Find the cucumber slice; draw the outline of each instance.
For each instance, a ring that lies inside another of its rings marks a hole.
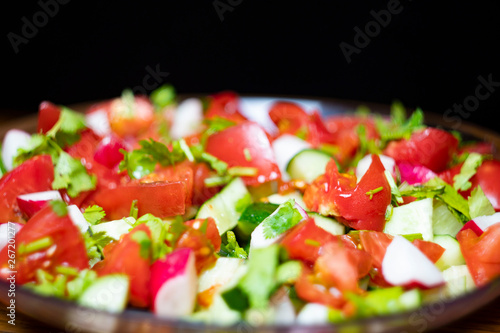
[[[445,292],[447,296],[452,297],[463,295],[465,293],[475,289],[476,287],[472,277],[466,265],[460,265],[456,266],[453,266],[443,271],[443,277],[446,282]]]
[[[434,200],[433,205],[433,233],[436,235],[449,235],[455,237],[460,230],[464,225],[451,213],[446,204],[439,200]]]
[[[103,232],[109,237],[113,238],[115,240],[119,240],[122,235],[128,233],[132,228],[136,220],[132,217],[128,217],[123,219],[106,222],[91,226],[91,229],[94,234],[96,233]]]
[[[419,289],[413,289],[403,293],[399,298],[399,302],[405,310],[409,310],[419,308],[422,304],[422,295]]]
[[[231,280],[234,273],[238,270],[241,265],[244,265],[244,260],[237,258],[231,258],[219,257],[213,266],[206,270],[199,276],[198,283],[198,292],[202,292],[213,287],[218,287],[226,285]]]
[[[313,218],[315,223],[317,226],[334,235],[341,235],[345,234],[345,226],[334,219],[332,218],[326,217],[320,214],[312,212],[308,212],[309,217]]]
[[[123,311],[127,304],[129,291],[129,279],[127,275],[121,274],[111,274],[98,279],[89,286],[85,290],[80,296],[77,301],[77,304],[99,310],[107,311],[113,313],[118,313]]]
[[[241,178],[235,178],[228,184],[217,194],[202,205],[196,217],[202,219],[210,217],[214,218],[220,235],[232,229],[236,226],[241,215],[245,208],[253,202],[250,194]]]
[[[238,222],[237,231],[238,236],[245,239],[248,239],[253,231],[263,220],[274,212],[279,206],[278,204],[268,203],[258,202],[260,203],[254,203],[248,206],[244,211],[240,217]]]
[[[424,241],[433,241],[433,221],[432,217],[433,213],[433,203],[431,198],[426,198],[426,199],[415,201],[405,205],[394,208],[391,218],[385,225],[384,232],[393,235],[421,234]]]
[[[452,266],[461,265],[465,265],[465,260],[461,252],[459,242],[453,237],[449,235],[434,235],[433,241],[444,248],[445,251],[439,260],[436,263],[436,265],[442,272]]]
[[[330,155],[320,150],[312,149],[305,149],[296,154],[290,161],[287,166],[286,170],[292,179],[302,180],[308,183],[310,183],[320,175],[325,173],[326,166],[332,158]]]
[[[304,209],[306,209],[306,206],[303,200],[302,194],[298,191],[294,191],[286,194],[280,195],[282,194],[274,194],[267,197],[267,199],[269,203],[278,204],[278,205],[282,204],[290,199],[294,199],[297,204]]]

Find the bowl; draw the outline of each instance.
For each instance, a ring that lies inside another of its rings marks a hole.
[[[237,332],[288,332],[293,333],[308,332],[421,332],[438,328],[460,319],[490,303],[500,295],[500,278],[489,284],[454,299],[440,300],[426,305],[414,311],[350,321],[339,324],[304,326],[252,326],[247,323],[241,323],[231,326],[215,326],[156,317],[153,313],[141,310],[127,309],[121,314],[113,314],[82,307],[65,300],[37,295],[16,285],[15,290],[15,310],[47,324],[67,332]],[[258,121],[269,130],[274,130],[266,111],[273,102],[287,100],[300,104],[307,110],[319,110],[323,116],[340,114],[353,111],[360,105],[368,106],[374,113],[388,114],[391,107],[387,105],[335,99],[287,96],[249,96],[241,95],[241,112],[252,120]],[[425,124],[432,126],[439,126],[446,129],[458,130],[464,137],[493,143],[495,147],[500,147],[500,135],[493,132],[465,122],[459,124],[446,122],[440,115],[425,112]],[[0,140],[9,128],[17,128],[32,132],[36,130],[37,114],[20,119],[13,120],[0,125]],[[11,287],[8,283],[0,280],[0,301],[7,305],[11,299],[8,295]],[[84,103],[72,106],[74,110],[84,111],[91,103]],[[181,99],[198,95],[182,95]],[[499,158],[498,152],[495,151],[495,157]]]

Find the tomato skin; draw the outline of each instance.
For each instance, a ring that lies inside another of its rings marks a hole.
[[[354,156],[360,144],[358,130],[361,125],[365,127],[366,135],[367,139],[377,139],[379,136],[374,121],[367,117],[351,115],[340,115],[338,116],[332,116],[327,118],[324,122],[327,129],[333,136],[330,143],[338,147],[338,151],[334,155],[335,159],[342,165]]]
[[[16,255],[15,260],[17,273],[16,278],[16,283],[23,284],[36,280],[36,269],[43,269],[51,274],[57,274],[55,270],[58,266],[64,265],[72,267],[79,270],[88,268],[88,259],[85,244],[79,229],[73,223],[68,215],[60,217],[54,213],[51,206],[47,205],[34,215],[22,229],[16,235]],[[54,243],[49,247],[26,255],[19,252],[21,244],[27,244],[45,237],[50,237]],[[8,260],[8,248],[6,245],[0,253],[0,277],[6,279],[12,269],[9,269]]]
[[[211,198],[220,191],[221,187],[207,187],[204,181],[212,175],[210,168],[204,163],[197,163],[193,165],[193,192],[192,201],[193,205],[202,205],[206,201]]]
[[[206,227],[204,234],[207,239],[212,243],[214,251],[217,252],[220,250],[221,242],[221,238],[215,221],[211,216],[206,219],[195,219],[184,222],[184,224],[194,229],[199,230]]]
[[[167,167],[158,167],[155,172],[148,175],[144,177],[139,180],[132,180],[129,184],[141,184],[159,182],[179,182],[179,181],[183,184],[185,191],[185,208],[190,207],[192,203],[193,191],[193,183],[194,179],[193,172],[193,167],[192,163],[186,161],[175,165]]]
[[[493,206],[496,211],[500,211],[500,161],[496,160],[485,160],[477,170],[476,174],[470,180],[472,184],[471,189],[475,189],[479,185]]]
[[[208,220],[206,233],[205,233],[195,227],[201,228],[201,224],[196,223],[196,220],[187,223],[184,225],[188,226],[187,230],[182,233],[176,243],[175,248],[188,248],[193,250],[195,255],[195,263],[198,274],[205,269],[214,264],[217,259],[214,247],[214,243],[217,244],[220,250],[220,238],[217,240],[213,234],[213,227],[217,228],[212,218],[212,221]],[[218,230],[214,231],[218,234]]]
[[[301,260],[308,264],[313,264],[319,257],[323,247],[327,244],[333,242],[337,242],[339,238],[317,226],[311,217],[307,220],[302,222],[291,230],[282,240],[280,244],[287,250],[289,258],[293,260]]]
[[[109,219],[119,219],[129,215],[131,205],[134,200],[137,200],[138,212],[139,216],[147,213],[150,213],[160,218],[184,214],[186,206],[185,204],[186,192],[183,182],[153,182],[155,183],[137,184],[128,184],[119,186],[115,188],[102,189],[94,194],[90,200],[88,200],[88,204],[96,204],[102,207],[105,211]]]
[[[247,119],[238,111],[239,105],[239,98],[237,94],[231,91],[224,91],[211,96],[212,98],[208,107],[205,114],[205,119],[212,119],[218,117],[226,119],[234,122],[237,124],[247,121]]]
[[[422,165],[437,173],[443,171],[451,161],[453,155],[456,151],[458,146],[458,140],[451,134],[443,130],[432,128],[427,128],[421,131],[414,132],[408,140],[391,141],[385,150],[384,154],[395,159],[397,161],[406,161],[415,165]]]
[[[305,140],[309,142],[313,147],[317,147],[322,143],[333,143],[333,137],[326,127],[318,112],[316,111],[310,114],[306,113],[302,107],[295,103],[282,101],[274,104],[269,111],[269,115],[271,119],[277,126],[280,134],[290,134],[300,136],[304,136]]]
[[[141,230],[151,237],[151,230],[144,224],[140,224],[132,229],[129,233],[123,236],[117,244],[113,244],[111,249],[105,251],[106,255],[104,260],[97,266],[96,270],[99,276],[103,276],[116,273],[126,274],[130,280],[130,292],[129,303],[134,306],[139,307],[149,307],[151,300],[149,287],[150,275],[150,250],[146,258],[141,255],[141,245],[133,239],[133,235]]]
[[[477,236],[472,229],[461,230],[457,235],[457,239],[460,244],[460,248],[465,259],[466,263],[476,285],[481,287],[494,279],[500,276],[500,259],[498,255],[500,243],[498,241],[500,238],[500,224],[494,224],[486,229],[486,230],[481,236]]]
[[[61,108],[48,101],[43,101],[39,106],[38,118],[37,129],[37,133],[41,133],[45,134],[56,124],[59,119],[61,111]]]
[[[146,132],[154,121],[154,108],[149,99],[145,96],[134,96],[134,102],[131,111],[122,98],[117,98],[93,105],[86,113],[91,113],[97,111],[104,111],[108,116],[108,118],[112,132],[122,138],[131,137],[136,137]]]
[[[281,174],[278,166],[275,160],[274,153],[266,133],[258,124],[251,122],[245,122],[240,124],[226,129],[210,136],[207,141],[206,148],[206,152],[227,163],[229,167],[238,166],[257,168],[258,172],[256,176],[244,176],[242,178],[246,185],[255,185],[280,178]],[[251,158],[248,158],[244,151],[248,152]]]
[[[334,287],[343,292],[349,291],[359,293],[361,290],[358,285],[358,280],[368,274],[372,266],[372,257],[367,253],[358,249],[345,246],[340,240],[326,244],[323,252],[314,265],[314,271],[318,280],[323,282],[324,285]]]
[[[26,161],[5,175],[0,180],[0,223],[13,222],[23,222],[25,221],[17,203],[17,196],[24,194],[51,190],[54,177],[54,170],[51,157],[48,155],[38,155]]]
[[[339,217],[342,222],[352,228],[359,230],[369,230],[382,231],[385,224],[385,216],[386,210],[391,200],[391,194],[390,187],[384,173],[385,169],[377,155],[372,155],[372,162],[367,172],[357,184],[354,176],[339,173],[336,163],[333,160],[328,163],[325,174],[316,179],[306,190],[304,194],[304,201],[310,210],[319,212],[323,215],[333,215]],[[371,197],[369,191],[378,190]]]
[[[416,239],[412,241],[412,244],[416,246],[426,257],[434,263],[436,263],[442,255],[444,253],[445,249],[441,246],[437,244],[432,242]]]
[[[302,265],[302,271],[301,275],[294,284],[296,292],[298,297],[308,302],[317,303],[325,305],[330,307],[339,309],[345,304],[345,300],[341,293],[333,294],[326,288],[322,285],[316,281],[314,274],[312,274],[311,269],[304,265]]]

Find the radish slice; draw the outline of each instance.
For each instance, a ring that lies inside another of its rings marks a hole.
[[[111,169],[117,166],[123,159],[123,154],[119,151],[122,149],[127,150],[127,147],[123,141],[114,135],[108,135],[103,138],[97,147],[94,155],[94,159],[99,163]]]
[[[171,129],[170,134],[173,139],[179,139],[191,135],[195,134],[198,132],[203,121],[203,107],[202,103],[199,99],[195,98],[189,98],[180,103],[176,110],[174,114],[173,123]]]
[[[445,282],[441,272],[420,250],[402,236],[396,236],[387,248],[386,253],[382,262],[382,272],[384,277],[387,282],[395,286],[418,286],[426,288],[433,288],[441,285]]]
[[[365,156],[358,162],[356,169],[356,173],[357,181],[359,182],[364,174],[366,173],[370,166],[372,162],[372,156],[373,155],[369,154]],[[390,157],[383,155],[378,155],[385,169],[389,171],[393,176],[394,178],[395,174],[395,168],[396,164],[394,159]]]
[[[305,209],[303,209],[296,201],[293,207],[299,211],[303,219],[301,221],[307,220],[309,217]]]
[[[68,213],[69,216],[75,226],[83,233],[84,233],[89,229],[90,225],[83,215],[78,206],[74,205],[71,205],[67,207]]]
[[[164,259],[156,261],[151,267],[151,278],[150,289],[153,299],[152,303],[154,314],[164,317],[170,317],[174,318],[190,314],[193,312],[196,301],[197,289],[197,275],[195,265],[195,259],[193,251],[187,248],[181,248],[171,253]]]
[[[0,250],[2,250],[8,243],[10,239],[14,238],[17,233],[23,226],[23,225],[18,223],[12,222],[8,222],[6,223],[0,224]]]
[[[23,148],[27,147],[31,138],[30,134],[24,131],[16,129],[12,129],[6,132],[2,145],[2,153],[1,157],[4,165],[7,171],[13,170],[13,160],[16,155],[19,148]]]
[[[85,119],[87,127],[93,130],[97,135],[101,136],[105,136],[111,133],[111,129],[109,121],[107,111],[100,109],[86,114]]]
[[[426,182],[437,176],[433,171],[424,166],[418,165],[414,165],[410,163],[402,161],[404,162],[398,162],[397,165],[400,173],[401,181],[402,182],[406,181],[409,185],[417,184],[421,184]]]
[[[472,220],[468,221],[460,230],[460,231],[464,230],[469,229],[473,230],[476,234],[476,235],[480,236],[486,229],[492,225],[500,222],[500,212],[495,213],[495,214],[487,216],[482,216],[476,217]]]
[[[17,198],[17,202],[20,209],[29,217],[33,216],[37,212],[47,205],[48,202],[55,200],[63,200],[60,192],[55,190],[48,191],[38,192],[20,195]]]
[[[289,162],[296,154],[302,150],[306,149],[311,148],[311,145],[305,141],[293,135],[287,134],[283,134],[272,142],[272,146],[277,164],[280,170],[282,175],[282,179],[286,181],[291,179],[290,178],[286,171],[286,168]]]

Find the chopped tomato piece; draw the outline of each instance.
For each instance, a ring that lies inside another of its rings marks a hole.
[[[218,230],[213,228],[217,228],[213,219],[206,219],[207,222],[205,231],[203,226],[203,222],[201,223],[197,220],[190,221],[186,223],[187,229],[180,236],[175,245],[176,248],[189,248],[194,251],[196,263],[196,268],[198,273],[214,264],[217,259],[215,252],[214,242],[220,248],[220,235],[217,240],[214,232],[218,235]]]
[[[128,137],[136,137],[148,130],[154,119],[154,108],[149,99],[144,96],[135,96],[133,102],[130,103],[122,98],[118,98],[97,104],[91,107],[87,112],[90,113],[102,110],[107,113],[111,129],[115,134],[123,138]]]
[[[454,153],[456,152],[458,145],[458,140],[451,134],[443,130],[432,128],[427,128],[423,130],[413,133],[409,140],[405,139],[398,141],[391,141],[385,150],[384,154],[393,158],[397,161],[406,161],[415,165],[422,165],[435,172],[440,172],[444,170],[450,162]]]
[[[149,290],[151,253],[150,248],[144,248],[144,244],[141,244],[138,240],[137,234],[141,232],[145,234],[150,240],[151,236],[151,232],[148,226],[144,224],[140,224],[134,228],[120,240],[117,244],[113,244],[111,249],[106,251],[106,256],[104,260],[98,264],[96,270],[99,276],[103,276],[116,273],[126,274],[130,280],[130,294],[129,301],[131,305],[138,307],[148,307],[150,304],[150,294]]]
[[[209,137],[207,141],[206,152],[227,163],[229,167],[239,166],[256,168],[257,174],[253,176],[244,176],[242,178],[247,185],[255,185],[280,178],[281,176],[279,168],[276,163],[274,153],[265,131],[258,124],[251,122],[245,122],[238,125],[228,128]]]
[[[385,223],[385,214],[388,206],[391,200],[391,190],[384,173],[385,168],[377,155],[373,155],[371,164],[368,170],[358,184],[354,176],[339,173],[335,161],[329,162],[324,175],[317,178],[306,190],[304,194],[304,200],[309,209],[319,212],[324,215],[331,215],[339,217],[342,222],[352,228],[359,230],[372,230],[379,231],[383,230]]]
[[[343,292],[347,291],[361,293],[358,283],[359,279],[367,275],[372,267],[372,258],[367,252],[346,246],[340,240],[326,244],[323,252],[314,265],[314,271],[318,280],[322,281],[327,287],[334,287]]]
[[[498,240],[500,239],[500,224],[494,224],[486,229],[486,230],[481,236],[477,236],[472,229],[461,230],[457,235],[457,240],[459,241],[461,250],[469,270],[477,286],[481,286],[486,284],[496,278],[500,276],[500,258],[498,254],[500,244]]]
[[[41,133],[45,134],[56,124],[59,119],[61,111],[60,107],[55,105],[52,103],[47,101],[43,101],[39,106],[38,119],[37,129],[37,133]]]
[[[280,134],[290,134],[298,136],[304,139],[316,147],[323,143],[333,143],[333,137],[324,124],[318,112],[314,112],[310,114],[306,113],[299,105],[291,102],[276,102],[271,108],[269,114],[270,118],[277,126]]]
[[[340,292],[333,292],[329,289],[324,286],[317,281],[315,276],[307,266],[303,265],[302,270],[301,276],[296,281],[294,286],[298,297],[308,302],[317,303],[325,305],[331,307],[339,309],[344,305],[346,301]]]
[[[16,283],[22,284],[36,280],[36,270],[42,269],[51,274],[57,274],[56,268],[59,266],[68,266],[80,270],[88,267],[88,259],[85,244],[80,231],[74,224],[68,215],[62,216],[58,216],[52,209],[51,205],[47,205],[34,215],[22,229],[16,234],[16,253],[15,257]],[[9,247],[6,245],[0,253],[0,277],[6,279],[13,269],[9,268]],[[29,244],[33,244],[38,241],[41,245],[32,251],[26,252],[21,251],[22,248],[29,248]]]
[[[282,239],[281,244],[287,251],[290,259],[298,259],[310,264],[313,264],[319,257],[322,250],[325,245],[332,242],[337,242],[339,238],[317,226],[312,218],[310,218],[296,226]]]
[[[185,206],[190,207],[192,202],[193,190],[193,165],[189,162],[186,161],[173,166],[157,168],[155,172],[148,175],[144,177],[139,180],[134,180],[130,183],[142,183],[140,184],[159,182],[175,182],[180,181],[184,185],[185,191]]]
[[[138,212],[139,216],[150,213],[160,218],[185,214],[186,191],[185,186],[181,181],[175,182],[158,182],[142,184],[132,184],[122,185],[115,188],[103,189],[97,192],[88,200],[88,204],[96,204],[102,207],[105,211],[109,219],[119,219],[129,215],[131,205],[134,200],[137,200]]]
[[[52,183],[54,179],[54,170],[51,157],[48,155],[38,155],[26,161],[5,175],[0,180],[0,223],[13,222],[24,222],[24,218],[22,213],[19,208],[17,201],[17,196],[24,194],[47,191],[52,189]]]
[[[375,139],[380,138],[373,120],[367,117],[351,115],[346,116],[342,115],[329,117],[325,121],[325,125],[327,129],[332,135],[332,139],[330,143],[337,147],[338,151],[334,153],[335,159],[341,164],[343,164],[354,156],[360,144],[359,133],[358,133],[360,126],[364,126],[367,139]]]
[[[220,191],[221,187],[207,187],[205,184],[205,179],[209,178],[212,174],[210,168],[204,163],[197,163],[193,165],[193,190],[192,201],[193,205],[200,205],[212,197]]]
[[[184,222],[186,225],[195,229],[202,231],[207,239],[211,242],[215,251],[218,252],[220,249],[221,243],[221,239],[215,220],[211,217],[205,219],[196,219]]]
[[[206,109],[205,118],[210,119],[218,117],[226,119],[234,122],[238,124],[239,123],[247,121],[247,120],[239,111],[239,99],[237,94],[228,90],[227,92],[221,92],[217,94],[213,95],[207,110]]]

